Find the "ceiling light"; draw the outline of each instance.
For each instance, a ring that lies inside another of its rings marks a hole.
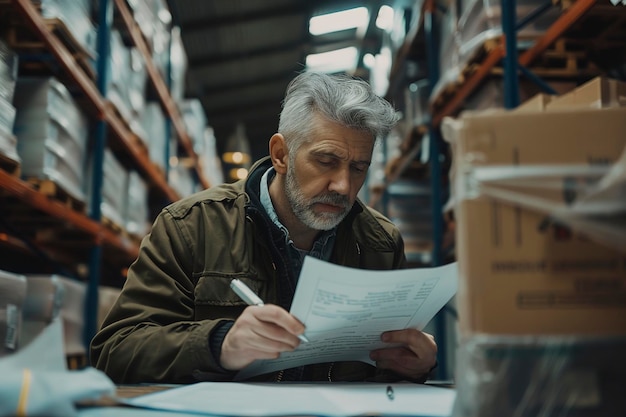
[[[350,71],[356,68],[358,57],[358,49],[354,46],[316,54],[311,54],[306,57],[306,66],[308,70],[324,72],[329,73],[343,71]]]
[[[358,7],[352,9],[315,16],[310,19],[309,24],[309,30],[312,35],[321,35],[338,31],[356,28],[366,27],[369,22],[369,10],[365,7]]]
[[[394,22],[394,10],[391,6],[387,5],[382,5],[379,10],[376,21],[376,26],[380,29],[384,30],[388,32],[391,32]]]

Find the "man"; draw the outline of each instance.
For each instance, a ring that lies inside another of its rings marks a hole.
[[[151,232],[143,241],[138,258],[129,269],[127,281],[120,296],[91,345],[91,362],[118,383],[160,382],[183,383],[204,380],[232,380],[236,373],[257,359],[270,359],[297,348],[305,328],[289,311],[304,257],[308,255],[338,264],[363,269],[393,269],[405,266],[404,246],[399,231],[390,221],[358,200],[357,193],[365,181],[376,139],[386,135],[397,121],[396,113],[390,104],[374,94],[363,80],[306,72],[297,76],[288,86],[277,133],[269,140],[269,156],[253,165],[247,179],[205,190],[166,207],[156,219]],[[370,352],[376,367],[360,362],[344,362],[316,364],[255,378],[273,381],[299,380],[310,381],[423,380],[436,363],[436,345],[432,336],[413,329],[386,331],[380,337],[394,346]],[[248,306],[228,287],[233,278],[241,279],[265,301],[265,306]]]

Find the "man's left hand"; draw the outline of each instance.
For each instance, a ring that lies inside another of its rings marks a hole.
[[[407,377],[414,379],[418,379],[428,373],[436,365],[437,346],[433,336],[415,329],[405,329],[401,330],[384,332],[381,336],[382,342],[393,344],[398,346],[373,350],[370,354],[370,358],[376,362],[376,366],[381,369],[386,369]]]

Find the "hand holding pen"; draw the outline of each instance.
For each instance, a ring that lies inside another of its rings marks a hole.
[[[264,303],[260,297],[249,288],[246,284],[241,281],[237,279],[233,279],[230,284],[231,289],[244,301],[249,305],[263,306]],[[303,342],[308,342],[308,340],[304,334],[298,334],[297,337]]]
[[[293,351],[301,342],[300,336],[304,337],[304,326],[301,322],[282,307],[271,304],[265,304],[253,291],[238,280],[232,280],[231,285],[232,290],[250,306],[264,306],[260,308],[247,307],[236,320],[226,335],[223,342],[219,360],[222,367],[229,370],[240,370],[256,360],[263,359],[277,359],[282,352]]]

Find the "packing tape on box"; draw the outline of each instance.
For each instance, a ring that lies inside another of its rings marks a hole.
[[[456,183],[453,191],[455,204],[464,200],[486,197],[550,215],[552,219],[599,242],[626,253],[626,172],[626,149],[618,161],[611,165],[503,165],[475,166],[468,162],[462,166],[457,166]]]

